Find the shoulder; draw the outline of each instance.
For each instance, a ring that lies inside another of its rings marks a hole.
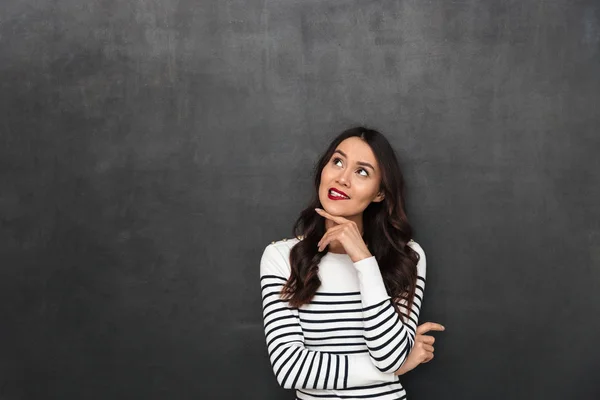
[[[301,236],[300,238],[286,238],[274,241],[267,245],[264,250],[261,258],[260,267],[260,271],[261,275],[269,274],[287,278],[289,276],[291,269],[289,259],[290,252],[293,246],[301,240]]]
[[[417,264],[417,271],[419,276],[425,277],[426,273],[426,258],[424,250],[420,244],[415,241],[411,239],[407,244],[416,252],[417,252],[419,256],[419,260]]]
[[[271,245],[282,246],[288,246],[291,250],[291,246],[292,247],[301,240],[303,239],[303,235],[298,237],[292,238],[285,238],[278,240],[272,241],[269,246]]]
[[[421,256],[425,257],[425,253],[421,245],[417,242],[412,239],[406,244],[409,246]]]

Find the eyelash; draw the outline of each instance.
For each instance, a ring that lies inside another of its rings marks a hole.
[[[362,168],[359,169],[363,171],[367,174],[361,176],[365,177],[369,176],[369,174],[366,169]],[[333,163],[336,164],[338,160],[341,161],[343,161],[338,157],[337,157],[333,159]]]

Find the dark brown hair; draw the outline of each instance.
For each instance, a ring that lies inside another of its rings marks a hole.
[[[370,146],[378,162],[381,172],[381,189],[384,194],[384,200],[380,202],[373,202],[363,211],[363,237],[371,253],[377,259],[387,292],[393,300],[394,305],[399,312],[397,303],[404,300],[409,312],[412,306],[416,287],[418,254],[407,244],[412,237],[412,229],[405,214],[404,193],[404,180],[394,151],[387,139],[378,131],[361,127],[354,127],[341,133],[334,139],[316,164],[314,180],[315,195],[308,207],[302,211],[293,228],[293,235],[301,239],[290,251],[291,274],[282,291],[283,296],[294,308],[309,303],[321,284],[318,274],[320,260],[327,252],[327,248],[318,253],[317,244],[325,233],[325,219],[315,212],[316,207],[323,208],[319,200],[318,194],[321,178],[321,172],[331,158],[338,145],[348,137],[359,137]]]

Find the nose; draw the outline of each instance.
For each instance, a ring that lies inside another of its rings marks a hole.
[[[340,174],[337,180],[339,184],[344,186],[349,187],[350,181],[350,176],[351,172],[349,168],[347,168],[340,172]]]

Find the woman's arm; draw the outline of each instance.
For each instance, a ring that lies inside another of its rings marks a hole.
[[[414,300],[411,310],[407,310],[406,301],[399,303],[402,314],[407,316],[404,323],[393,306],[391,299],[386,291],[377,261],[374,256],[355,262],[354,265],[357,269],[361,295],[365,328],[365,338],[371,360],[380,371],[386,373],[393,373],[399,370],[408,356],[414,344],[415,336],[418,323],[418,318],[425,285],[426,267],[426,261],[423,249],[415,242],[410,242],[411,247],[419,254],[420,258],[417,265],[418,277]]]
[[[431,322],[427,322],[417,327],[415,339],[415,343],[410,352],[407,358],[400,369],[395,372],[395,375],[401,375],[407,373],[421,364],[426,363],[432,360],[434,356],[434,348],[435,338],[430,335],[426,335],[424,334],[430,331],[444,331],[445,327],[440,324]]]
[[[289,275],[289,268],[286,261],[274,244],[267,246],[262,256],[260,269],[264,328],[270,361],[278,383],[284,388],[329,389],[343,389],[383,382],[391,382],[397,379],[392,373],[384,373],[376,369],[371,362],[368,354],[335,354],[307,349],[304,344],[304,337],[299,320],[297,309],[290,308],[287,302],[280,297],[280,292]]]
[[[408,303],[405,299],[402,300],[397,303],[406,325],[409,330],[409,334],[413,341],[414,341],[418,326],[419,315],[423,299],[425,285],[426,271],[426,257],[421,246],[412,240],[408,245],[419,254],[419,261],[417,264],[417,279],[414,298],[411,310],[409,311],[407,307]]]

